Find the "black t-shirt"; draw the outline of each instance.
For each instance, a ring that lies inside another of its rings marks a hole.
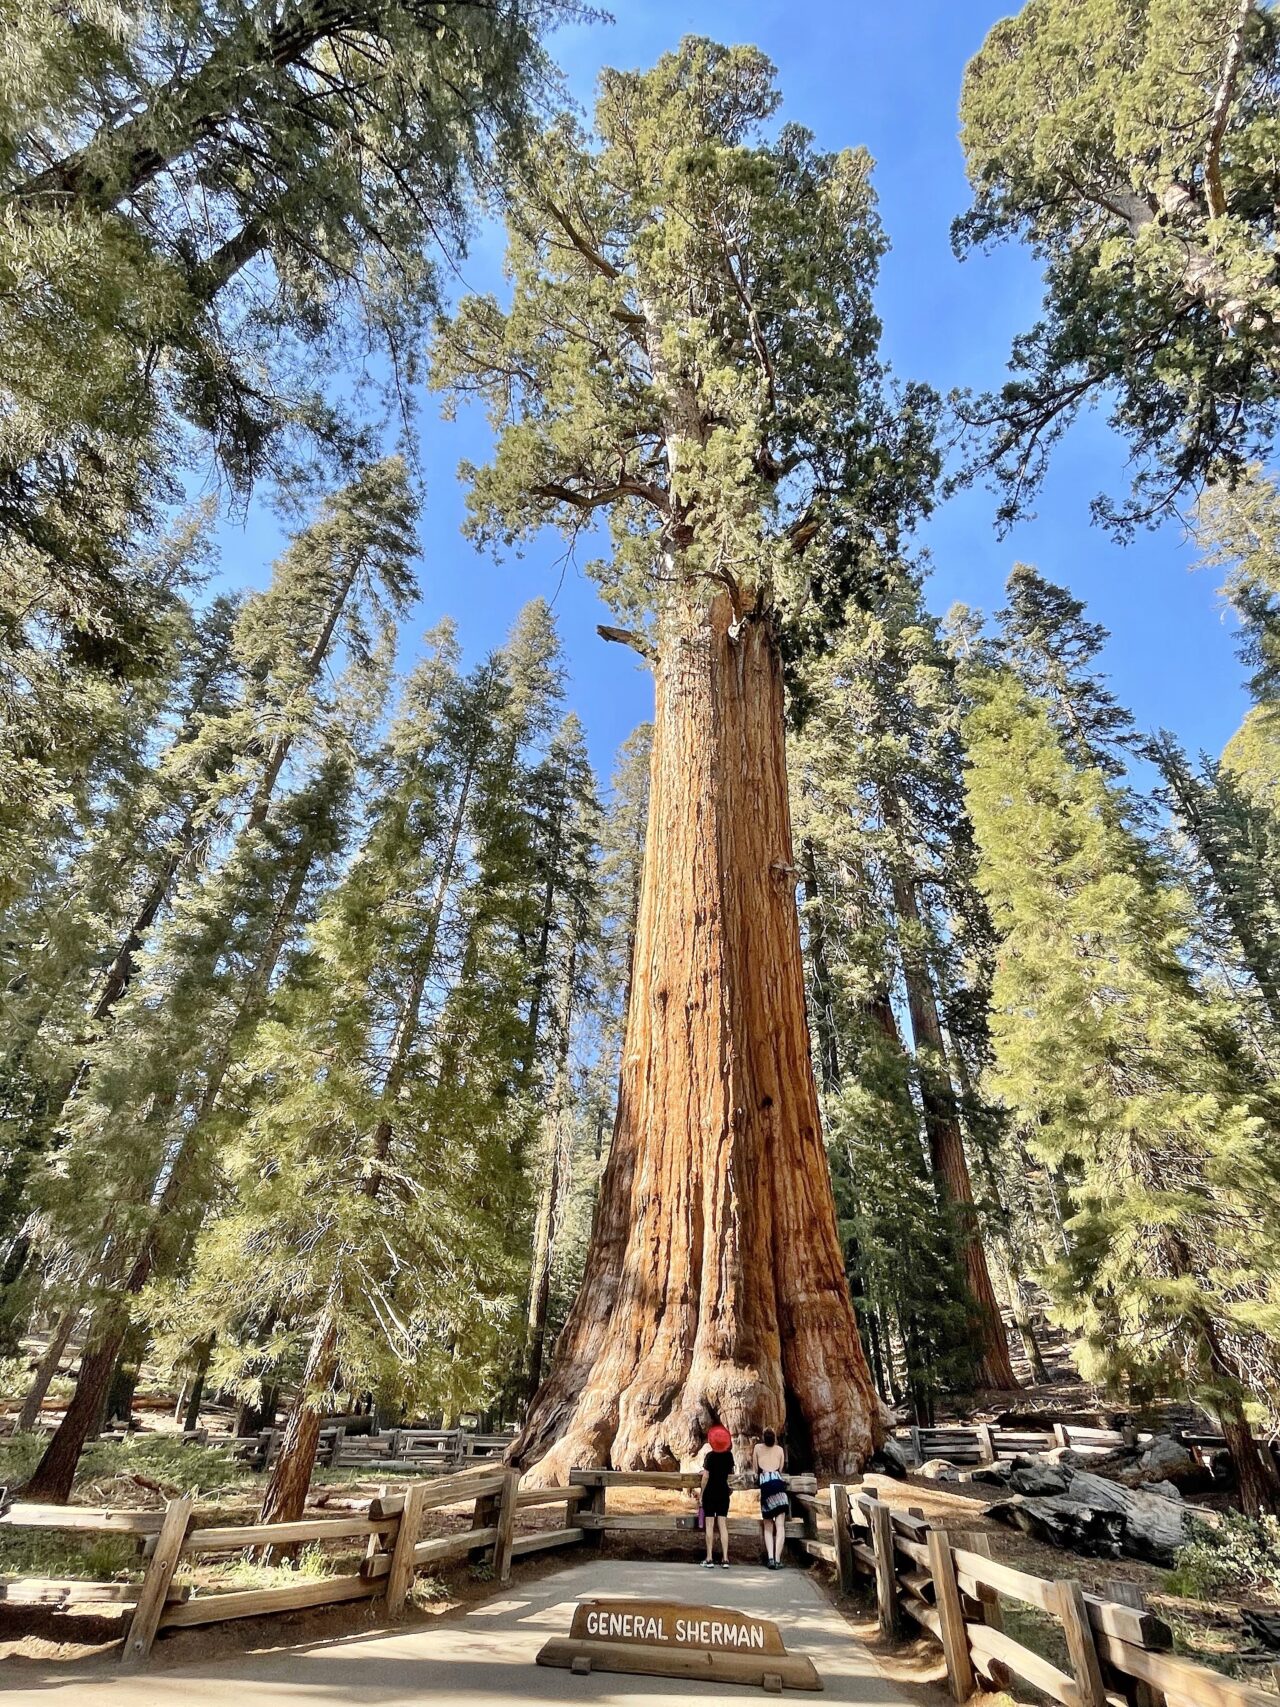
[[[704,1456],[703,1467],[707,1475],[706,1494],[710,1496],[727,1494],[729,1490],[729,1481],[734,1469],[734,1456],[732,1451],[719,1451],[711,1450]]]

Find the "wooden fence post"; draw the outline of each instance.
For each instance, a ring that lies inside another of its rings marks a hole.
[[[520,1470],[510,1469],[504,1473],[503,1485],[498,1497],[497,1524],[498,1531],[493,1550],[493,1574],[497,1581],[504,1583],[510,1579],[515,1520],[517,1510],[520,1479]]]
[[[951,1693],[958,1702],[967,1702],[977,1686],[971,1657],[962,1601],[949,1539],[945,1532],[930,1528],[927,1535],[929,1565],[934,1584],[936,1605],[939,1612],[941,1635]]]
[[[1075,1678],[1081,1707],[1107,1707],[1107,1698],[1098,1655],[1085,1603],[1082,1585],[1076,1580],[1061,1580],[1056,1585],[1058,1612],[1063,1624],[1073,1674]]]
[[[981,1593],[983,1622],[988,1628],[1003,1631],[1004,1623],[997,1590],[982,1586]],[[964,1536],[962,1544],[965,1548],[986,1558],[993,1558],[991,1540],[987,1533],[979,1531]]]
[[[1058,1447],[1069,1448],[1070,1442],[1067,1427],[1059,1422],[1051,1425],[1055,1443]]]
[[[836,1553],[837,1583],[841,1593],[848,1593],[852,1590],[854,1574],[853,1542],[848,1488],[844,1484],[832,1483],[829,1490],[834,1545]]]
[[[877,1501],[869,1508],[868,1515],[876,1567],[876,1586],[880,1632],[888,1640],[897,1640],[900,1624],[891,1512],[887,1505]]]
[[[1140,1611],[1146,1610],[1146,1596],[1140,1585],[1123,1579],[1114,1579],[1108,1585],[1109,1598]],[[1148,1684],[1139,1680],[1126,1679],[1126,1692],[1135,1707],[1158,1707],[1162,1697]]]
[[[423,1503],[427,1493],[427,1483],[419,1482],[406,1488],[403,1506],[393,1547],[386,1591],[386,1608],[388,1616],[394,1619],[401,1614],[415,1575],[415,1550],[421,1529]]]
[[[497,1508],[498,1494],[483,1494],[475,1498],[471,1528],[476,1530],[494,1527],[497,1520]],[[468,1562],[473,1565],[482,1563],[489,1548],[487,1544],[470,1549],[468,1556]]]
[[[143,1582],[125,1642],[121,1663],[128,1665],[142,1663],[150,1653],[165,1605],[168,1591],[190,1523],[193,1501],[189,1494],[169,1502]]]
[[[579,1509],[603,1520],[606,1515],[607,1505],[607,1485],[601,1482],[589,1488],[589,1497]],[[588,1546],[597,1551],[603,1547],[605,1534],[602,1523],[600,1527],[589,1528],[586,1533],[586,1542]]]
[[[997,1450],[991,1425],[985,1423],[981,1423],[976,1426],[976,1431],[981,1457],[981,1462],[985,1465],[994,1464],[997,1460]]]

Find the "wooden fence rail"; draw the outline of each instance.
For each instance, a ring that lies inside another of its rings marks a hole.
[[[24,1604],[63,1606],[95,1601],[133,1606],[123,1657],[128,1665],[144,1661],[158,1631],[379,1597],[389,1617],[399,1616],[419,1569],[463,1557],[488,1562],[497,1581],[507,1581],[513,1559],[542,1550],[599,1541],[605,1533],[687,1529],[695,1524],[693,1512],[608,1512],[611,1487],[694,1488],[697,1472],[659,1474],[574,1470],[567,1485],[523,1490],[517,1471],[494,1467],[411,1484],[340,1517],[318,1516],[287,1524],[197,1525],[188,1496],[171,1501],[162,1513],[14,1504],[0,1515],[0,1526],[132,1535],[146,1564],[140,1583],[102,1584],[26,1578],[0,1586],[0,1592]],[[833,1565],[843,1589],[862,1576],[874,1582],[881,1630],[890,1639],[914,1624],[940,1643],[955,1699],[965,1700],[976,1682],[1001,1689],[1016,1676],[1068,1707],[1276,1707],[1274,1696],[1171,1654],[1170,1630],[1139,1603],[1087,1594],[1077,1582],[1047,1581],[992,1558],[985,1534],[948,1535],[917,1514],[894,1511],[868,1487],[832,1486],[821,1499],[813,1477],[789,1477],[795,1512],[786,1534],[802,1553]],[[365,1544],[365,1558],[355,1572],[258,1589],[203,1592],[172,1580],[185,1561],[248,1551],[260,1556],[333,1541]],[[1004,1629],[1002,1601],[1033,1606],[1059,1625],[1068,1670],[1016,1640]],[[427,1515],[442,1508],[470,1504],[472,1527],[444,1535],[425,1534]],[[561,1506],[552,1529],[518,1533],[518,1511]],[[734,1532],[758,1533],[756,1518],[731,1519]]]
[[[1000,1690],[1016,1676],[1066,1707],[1248,1707],[1276,1707],[1274,1695],[1172,1654],[1170,1629],[1143,1607],[1086,1593],[1076,1581],[1047,1581],[992,1559],[987,1535],[950,1536],[918,1516],[892,1510],[869,1489],[836,1485],[831,1488],[832,1540],[827,1549],[807,1538],[800,1545],[813,1556],[832,1557],[841,1587],[848,1589],[859,1575],[874,1581],[881,1633],[892,1640],[911,1622],[941,1644],[953,1698],[966,1701],[977,1683]],[[1052,1617],[1061,1628],[1069,1671],[1013,1639],[1003,1628],[1001,1598],[1032,1606]]]
[[[403,1428],[364,1434],[349,1433],[339,1423],[322,1428],[317,1449],[317,1463],[332,1468],[421,1468],[454,1471],[474,1461],[500,1459],[510,1446],[513,1437],[508,1434],[480,1434],[466,1429],[430,1430]],[[204,1444],[230,1447],[233,1455],[260,1469],[278,1458],[285,1431],[271,1427],[252,1435],[231,1439],[207,1438]]]
[[[159,1631],[380,1597],[391,1618],[401,1613],[417,1572],[438,1563],[465,1558],[489,1564],[496,1581],[507,1581],[513,1559],[539,1550],[582,1543],[587,1531],[571,1520],[586,1491],[576,1487],[520,1490],[519,1472],[495,1467],[412,1484],[401,1493],[372,1498],[364,1510],[336,1517],[316,1516],[289,1523],[199,1526],[193,1520],[190,1496],[170,1501],[164,1511],[137,1512],[15,1503],[0,1513],[0,1527],[53,1529],[134,1536],[146,1568],[140,1582],[115,1584],[27,1578],[0,1584],[0,1599],[61,1609],[102,1602],[133,1608],[122,1659],[133,1666],[145,1660]],[[204,1592],[172,1582],[175,1571],[194,1559],[248,1553],[267,1560],[306,1545],[364,1541],[367,1553],[357,1572],[246,1590]],[[471,1528],[432,1537],[423,1532],[427,1513],[468,1502],[474,1508]],[[566,1508],[562,1526],[517,1536],[516,1510],[557,1505]]]

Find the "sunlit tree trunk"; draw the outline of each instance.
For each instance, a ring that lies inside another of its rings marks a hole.
[[[557,1365],[535,1398],[511,1457],[543,1481],[560,1482],[575,1464],[654,1469],[692,1461],[714,1420],[744,1440],[765,1426],[789,1428],[793,1462],[843,1474],[859,1467],[884,1434],[883,1413],[866,1364],[844,1274],[809,1047],[785,767],[782,678],[776,642],[767,616],[734,621],[728,597],[721,594],[707,611],[687,605],[665,613],[660,637],[649,824],[617,1118],[579,1296],[557,1343]]]

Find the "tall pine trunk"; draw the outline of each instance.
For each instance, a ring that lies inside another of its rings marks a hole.
[[[70,1306],[62,1314],[53,1330],[49,1343],[37,1366],[22,1405],[16,1425],[16,1433],[31,1432],[37,1427],[45,1397],[56,1373],[80,1312],[78,1306]]]
[[[692,1461],[716,1420],[744,1439],[766,1426],[790,1428],[793,1459],[835,1473],[857,1470],[884,1435],[883,1413],[866,1364],[844,1274],[809,1047],[787,793],[781,668],[769,619],[735,622],[724,594],[709,609],[667,612],[659,648],[649,824],[616,1127],[578,1297],[558,1341],[556,1367],[534,1400],[511,1456],[543,1481],[562,1482],[575,1464],[654,1469]]]
[[[1000,1307],[992,1283],[981,1236],[953,1086],[951,1082],[936,993],[918,938],[922,923],[913,881],[895,866],[891,874],[895,910],[900,923],[899,942],[909,1012],[915,1040],[924,1123],[937,1187],[943,1206],[953,1218],[954,1233],[971,1304],[977,1379],[983,1387],[1014,1391],[1020,1386],[1013,1370]],[[900,832],[901,818],[895,798],[887,787],[880,792],[886,824]]]

